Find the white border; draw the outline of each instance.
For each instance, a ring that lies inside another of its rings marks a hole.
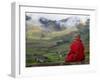
[[[96,17],[95,12],[96,10],[92,8],[93,9],[81,8],[74,8],[70,7],[66,8],[48,7],[41,7],[37,6],[36,8],[36,6],[32,7],[31,5],[23,4],[20,5],[19,3],[13,3],[12,5],[13,9],[12,7],[12,13],[14,16],[12,18],[12,35],[13,33],[12,38],[12,48],[16,48],[12,50],[12,76],[16,77],[23,76],[39,76],[56,75],[64,75],[68,73],[70,73],[91,72],[91,71],[95,72],[96,66],[96,54],[98,54],[94,52],[96,52],[94,46],[95,48],[95,36],[96,32],[95,23],[96,19],[95,21],[95,15]],[[25,65],[25,12],[38,12],[55,13],[63,13],[61,12],[69,14],[71,13],[74,14],[86,14],[90,15],[90,44],[91,44],[90,47],[90,65],[81,65],[65,66],[58,66],[42,67],[36,67],[26,68]]]

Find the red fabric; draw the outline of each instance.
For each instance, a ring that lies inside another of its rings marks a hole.
[[[80,61],[84,60],[84,56],[85,58],[84,53],[84,47],[82,41],[81,42],[80,38],[78,38],[74,41],[73,42],[70,47],[70,52],[69,52],[67,56],[66,54],[65,61],[66,62],[73,62]]]

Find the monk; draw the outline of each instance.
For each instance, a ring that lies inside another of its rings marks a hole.
[[[83,61],[85,58],[84,50],[84,46],[81,39],[80,40],[80,35],[77,35],[75,38],[75,39],[72,43],[70,47],[70,51],[69,52],[67,56],[66,54],[65,61],[66,62],[76,62]]]

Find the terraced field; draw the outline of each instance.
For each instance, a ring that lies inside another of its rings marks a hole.
[[[86,29],[81,30],[83,31],[79,30],[82,32],[80,32],[82,36],[82,41],[84,42],[85,50],[85,60],[82,62],[81,62],[65,63],[64,61],[65,57],[69,51],[70,50],[69,46],[70,48],[70,45],[74,38],[74,34],[78,33],[76,32],[78,31],[73,31],[72,33],[66,32],[68,31],[63,31],[59,33],[60,32],[54,33],[56,32],[52,33],[49,33],[43,32],[36,30],[38,31],[30,31],[26,33],[26,65],[27,67],[40,66],[46,66],[61,65],[72,65],[76,64],[74,65],[79,64],[89,64],[89,32],[85,30],[88,30]]]

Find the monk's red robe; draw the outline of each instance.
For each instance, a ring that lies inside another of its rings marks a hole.
[[[82,41],[81,42],[80,38],[79,38],[74,41],[73,42],[70,47],[70,52],[69,52],[67,56],[66,54],[65,61],[66,62],[75,62],[84,60],[85,57],[84,52],[84,47]]]

